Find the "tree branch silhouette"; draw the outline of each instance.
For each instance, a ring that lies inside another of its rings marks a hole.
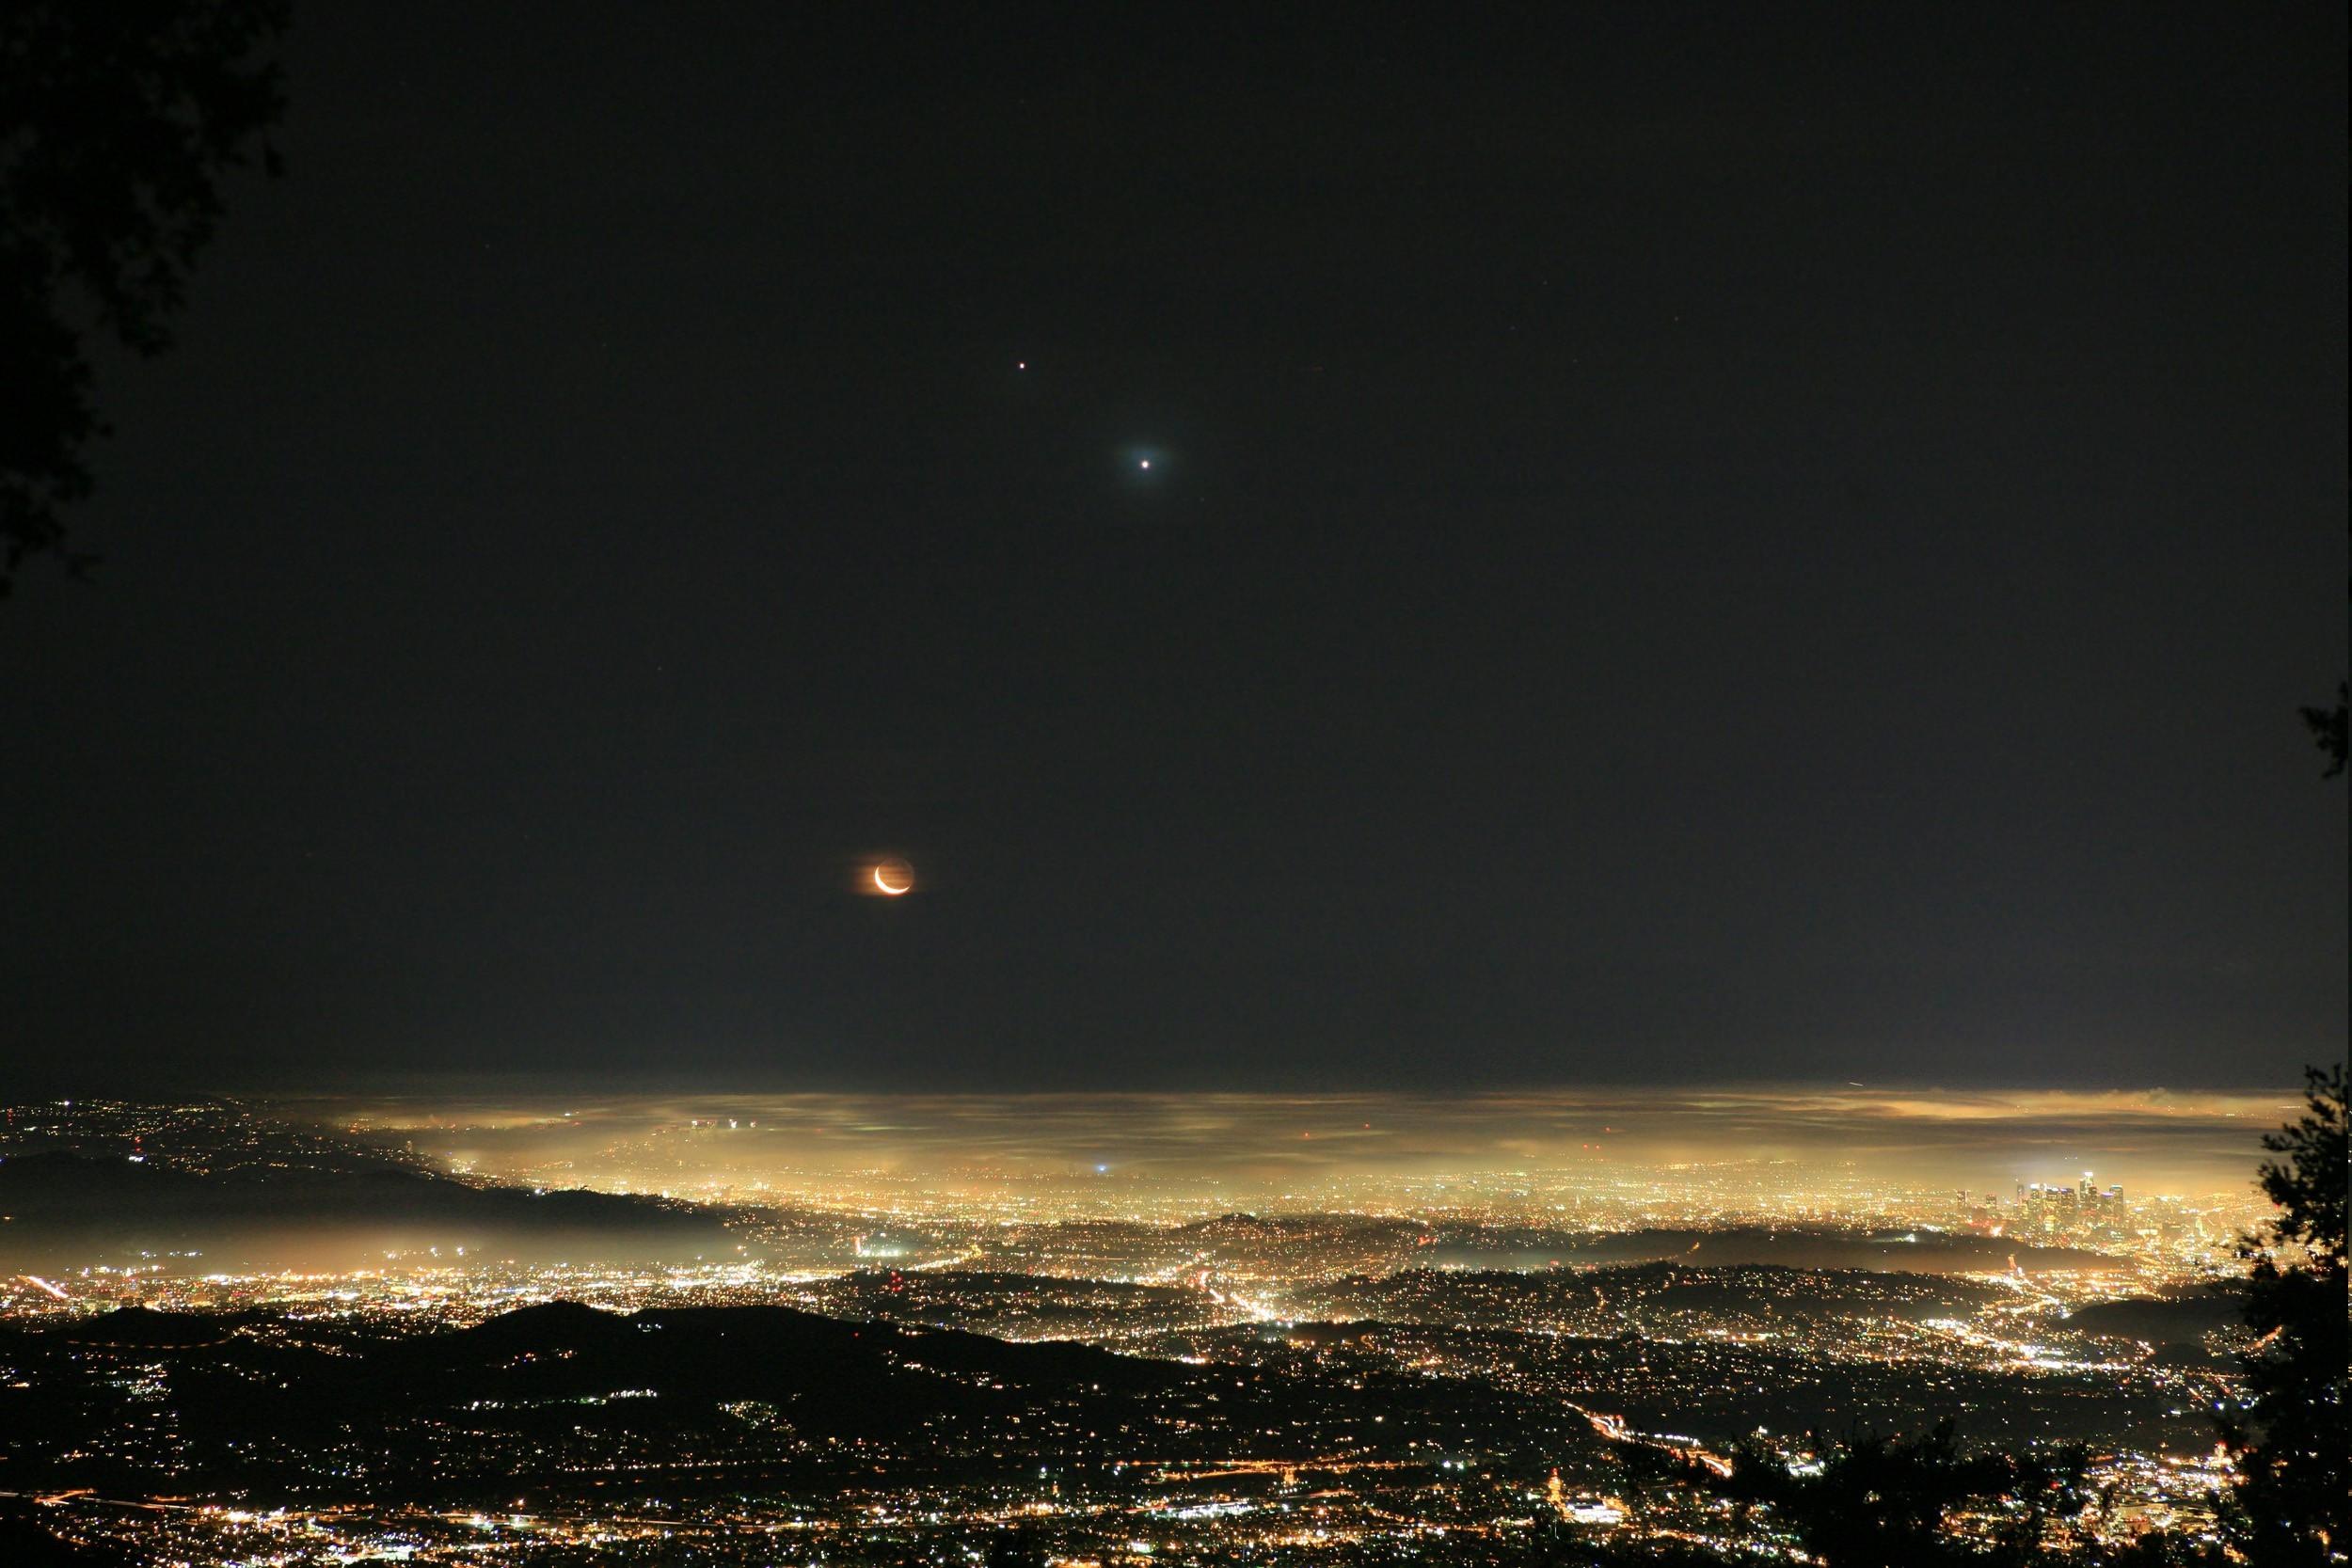
[[[87,451],[108,429],[95,403],[91,341],[106,336],[143,356],[160,353],[171,343],[170,319],[185,302],[189,277],[223,211],[219,181],[255,156],[274,175],[279,160],[267,136],[283,113],[282,69],[267,53],[290,21],[286,0],[18,0],[0,10],[0,597],[28,559],[54,553],[72,570],[87,570],[94,558],[69,546],[64,513],[94,487]]]

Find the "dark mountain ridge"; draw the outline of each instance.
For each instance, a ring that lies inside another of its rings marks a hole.
[[[236,1488],[254,1497],[477,1499],[597,1483],[740,1489],[886,1458],[917,1465],[1095,1464],[1102,1455],[1409,1453],[1436,1445],[1527,1442],[1553,1453],[1590,1446],[1589,1428],[1562,1406],[1461,1382],[1359,1371],[1343,1381],[1227,1362],[1200,1366],[1134,1357],[1065,1341],[1016,1343],[972,1333],[829,1318],[781,1306],[660,1307],[624,1313],[562,1301],[517,1309],[468,1328],[399,1337],[354,1330],[330,1342],[275,1316],[119,1312],[31,1332],[0,1331],[0,1354],[21,1377],[0,1392],[0,1446],[13,1485]],[[131,1457],[153,1398],[180,1414],[179,1448],[166,1474]]]
[[[734,1212],[653,1197],[480,1184],[390,1162],[333,1167],[244,1167],[215,1173],[60,1150],[0,1158],[0,1264],[24,1269],[60,1256],[86,1262],[144,1253],[199,1252],[225,1262],[333,1261],[369,1251],[438,1245],[596,1258],[684,1255],[732,1245],[726,1227]]]

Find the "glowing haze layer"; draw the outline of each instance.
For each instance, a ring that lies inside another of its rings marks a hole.
[[[2015,1181],[2072,1181],[2086,1172],[2144,1191],[2243,1191],[2253,1176],[2260,1134],[2298,1111],[2293,1093],[1878,1090],[1842,1086],[1647,1090],[1615,1088],[1431,1098],[1391,1094],[909,1095],[826,1094],[385,1095],[281,1100],[282,1110],[412,1142],[421,1152],[487,1176],[620,1191],[658,1186],[718,1197],[820,1188],[829,1177],[856,1175],[947,1181],[1106,1179],[1248,1195],[1305,1194],[1386,1179],[1586,1172],[1597,1178],[1667,1164],[1780,1164],[1874,1180],[2001,1189]]]

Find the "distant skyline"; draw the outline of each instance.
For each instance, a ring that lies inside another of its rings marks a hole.
[[[1620,6],[1324,30],[1308,13],[1060,16],[595,3],[547,9],[306,6],[286,42],[285,179],[236,181],[169,356],[103,366],[97,494],[72,519],[96,582],[27,569],[0,620],[0,1085],[14,1095],[323,1087],[399,1074],[760,1088],[1217,1090],[1741,1082],[2284,1088],[2347,1037],[2346,810],[2296,721],[2346,670],[2346,29],[2343,8],[1740,10]]]

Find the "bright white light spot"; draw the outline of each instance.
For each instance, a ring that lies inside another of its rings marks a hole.
[[[1148,470],[1152,467],[1152,464],[1150,460],[1146,459],[1140,461],[1139,466],[1141,469]]]

